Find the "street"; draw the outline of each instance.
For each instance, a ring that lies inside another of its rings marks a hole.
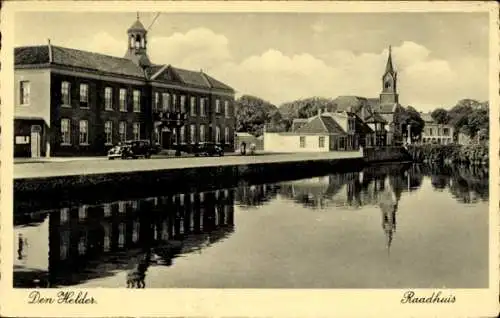
[[[60,176],[79,175],[106,173],[113,173],[133,171],[145,171],[186,168],[216,166],[250,164],[280,162],[285,162],[350,158],[361,158],[360,152],[324,152],[322,153],[301,153],[279,154],[271,154],[251,156],[196,157],[178,158],[165,158],[114,160],[109,160],[105,157],[99,158],[82,158],[82,160],[41,162],[25,163],[14,164],[14,179]]]

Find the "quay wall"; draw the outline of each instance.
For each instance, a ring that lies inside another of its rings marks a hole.
[[[276,162],[234,165],[207,166],[171,169],[106,173],[98,173],[94,174],[23,178],[14,179],[14,204],[20,204],[24,202],[40,202],[47,201],[50,206],[54,206],[54,201],[62,202],[66,200],[74,202],[82,202],[89,197],[93,202],[106,201],[109,197],[138,198],[158,195],[165,192],[188,191],[192,189],[203,190],[232,187],[243,181],[256,184],[261,183],[267,183],[304,178],[316,175],[324,175],[335,172],[360,171],[365,164],[363,158],[359,157],[352,158],[324,159],[284,162]]]
[[[31,204],[53,207],[57,201],[63,205],[70,201],[85,204],[89,201],[94,203],[121,198],[126,199],[141,198],[163,194],[167,192],[192,192],[235,187],[241,182],[247,182],[253,184],[271,183],[325,175],[337,172],[350,172],[359,171],[371,163],[394,162],[401,162],[408,161],[407,153],[401,149],[365,148],[363,154],[340,157],[316,156],[308,156],[298,159],[294,156],[274,160],[255,162],[244,162],[232,161],[228,164],[218,164],[207,166],[184,166],[174,167],[173,163],[167,165],[168,161],[163,161],[157,166],[153,161],[147,164],[156,166],[152,169],[143,169],[139,167],[133,171],[120,170],[112,173],[104,171],[88,174],[79,174],[66,175],[62,174],[15,177],[13,186],[15,211],[21,205]]]
[[[363,157],[365,162],[369,163],[392,162],[403,162],[412,161],[412,158],[408,151],[405,147],[368,147],[363,149]]]

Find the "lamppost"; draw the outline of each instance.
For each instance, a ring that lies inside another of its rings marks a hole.
[[[411,144],[411,125],[409,124],[407,124],[407,144]]]

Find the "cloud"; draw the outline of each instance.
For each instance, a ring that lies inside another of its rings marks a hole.
[[[260,53],[237,60],[232,55],[228,37],[206,28],[197,28],[184,33],[176,33],[167,37],[153,37],[149,39],[148,50],[152,61],[195,70],[203,69],[210,74],[234,87],[241,94],[253,94],[277,104],[299,98],[314,96],[335,97],[339,95],[354,95],[370,97],[377,97],[381,89],[381,78],[387,60],[388,48],[380,52],[364,53],[355,53],[349,50],[339,50],[327,51],[320,55],[316,56],[306,52],[288,55],[276,48],[269,48]],[[454,60],[446,60],[434,57],[429,49],[415,42],[407,41],[392,47],[393,58],[398,74],[398,85],[401,104],[410,105],[425,111],[437,107],[450,107],[460,99],[465,98],[488,99],[488,64],[486,59],[464,57]],[[78,48],[91,50],[113,55],[124,56],[126,44],[103,32],[91,37],[66,44]]]

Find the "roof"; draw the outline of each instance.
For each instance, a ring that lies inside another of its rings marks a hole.
[[[362,107],[367,104],[367,102],[366,98],[355,96],[337,96],[339,97],[335,98],[334,102],[337,106],[337,111],[345,111],[352,112],[356,113],[361,110]]]
[[[431,113],[420,113],[420,115],[423,121],[426,122],[431,123],[429,122],[434,122],[434,120],[431,115]]]
[[[336,133],[343,134],[346,132],[342,128],[332,117],[328,116],[315,116],[308,122],[296,130],[296,133],[313,134],[332,134]]]
[[[387,120],[378,113],[376,112],[375,112],[370,115],[364,120],[367,123],[380,123],[387,124]]]
[[[120,75],[139,77],[145,77],[141,68],[128,59],[90,52],[67,48],[51,45],[52,57],[52,64],[74,67],[106,73],[110,73]],[[42,46],[32,46],[15,48],[14,53],[15,65],[33,65],[46,64],[50,62],[49,49],[47,44]]]
[[[387,62],[385,71],[386,75],[388,73],[394,73],[394,69],[392,61],[392,53],[391,46],[389,46],[389,53]]]
[[[136,31],[142,32],[146,32],[146,30],[142,23],[141,23],[139,19],[137,19],[134,23],[127,31],[130,32],[138,32]]]
[[[166,72],[173,72],[175,76],[168,78],[158,76],[153,79],[156,81],[180,82],[187,85],[209,89],[214,88],[234,92],[233,88],[200,71],[192,71],[166,65],[162,65],[154,64],[146,68],[145,71],[130,59],[74,49],[51,45],[49,51],[49,45],[42,45],[40,46],[28,46],[15,48],[14,52],[15,66],[31,66],[51,64],[71,67],[106,74],[111,74],[123,76],[130,76],[145,79],[152,77],[163,69],[162,74]],[[50,51],[52,51],[52,62],[50,59]]]

